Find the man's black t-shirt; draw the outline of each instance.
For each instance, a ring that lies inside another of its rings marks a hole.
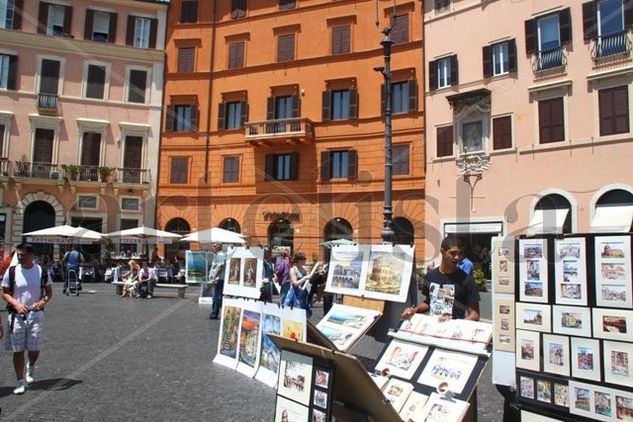
[[[478,305],[480,300],[479,292],[471,277],[458,268],[456,272],[449,274],[443,274],[437,268],[427,273],[424,283],[421,290],[422,295],[426,296],[425,303],[429,304],[430,308],[430,315],[440,315],[447,314],[451,315],[453,319],[461,319],[465,318],[465,312],[468,307],[472,305]]]

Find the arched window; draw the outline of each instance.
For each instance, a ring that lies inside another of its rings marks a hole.
[[[326,225],[324,229],[324,241],[328,241],[333,240],[340,239],[353,240],[353,229],[351,224],[347,220],[340,218],[336,218],[329,221]]]
[[[237,221],[237,220],[230,218],[228,218],[223,220],[219,223],[218,227],[223,229],[237,233],[241,233],[241,229],[240,225]]]
[[[294,238],[294,230],[291,224],[288,220],[280,220],[270,224],[268,230],[268,245],[271,247],[275,247],[280,246],[285,247],[289,247],[291,253],[293,252]]]
[[[633,193],[623,189],[613,189],[606,192],[600,196],[596,203],[596,207],[591,224],[592,230],[598,232],[602,231],[617,232],[628,232],[633,231]]]
[[[165,226],[165,231],[171,232],[179,235],[184,236],[190,233],[191,229],[189,223],[185,220],[181,218],[172,218]],[[170,244],[165,244],[165,259],[168,260],[175,258],[181,250],[183,251],[189,249],[189,242],[173,242]]]
[[[401,244],[412,245],[414,242],[414,228],[411,222],[407,219],[403,217],[398,217],[393,220],[393,229],[395,233],[395,244]]]
[[[23,233],[27,233],[33,231],[48,228],[55,226],[55,211],[52,205],[44,201],[34,201],[25,208],[24,212]],[[33,243],[35,255],[49,254],[52,255],[53,251],[53,245],[49,243]]]
[[[571,204],[567,198],[559,194],[554,193],[543,196],[536,204],[534,208],[534,218],[529,227],[536,225],[532,223],[540,224],[541,227],[534,230],[537,232],[553,232],[572,233],[572,219]]]

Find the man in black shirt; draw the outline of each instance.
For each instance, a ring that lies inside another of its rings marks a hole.
[[[442,242],[440,251],[442,257],[440,266],[428,272],[421,290],[422,294],[425,298],[423,303],[415,307],[406,308],[401,317],[408,319],[415,313],[423,313],[430,310],[430,314],[438,316],[441,322],[450,318],[457,319],[480,320],[479,305],[480,298],[478,290],[471,277],[457,267],[464,256],[464,247],[460,238],[453,236],[448,236]],[[465,314],[468,309],[468,315]]]

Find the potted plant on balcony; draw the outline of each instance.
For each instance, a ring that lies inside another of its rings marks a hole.
[[[100,181],[108,183],[111,182],[111,177],[113,174],[114,170],[112,167],[106,166],[102,166],[98,167],[98,172],[100,177]]]
[[[62,166],[66,174],[66,178],[70,181],[75,181],[78,179],[79,173],[79,166],[75,164],[67,164],[69,165]]]

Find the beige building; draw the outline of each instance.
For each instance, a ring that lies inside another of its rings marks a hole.
[[[630,231],[633,208],[633,171],[631,167],[632,144],[630,99],[633,74],[630,29],[633,19],[627,0],[571,1],[535,1],[424,0],[425,68],[425,102],[427,136],[426,175],[426,259],[438,259],[440,238],[449,233],[459,233],[471,241],[471,252],[490,243],[490,236],[544,232]]]

